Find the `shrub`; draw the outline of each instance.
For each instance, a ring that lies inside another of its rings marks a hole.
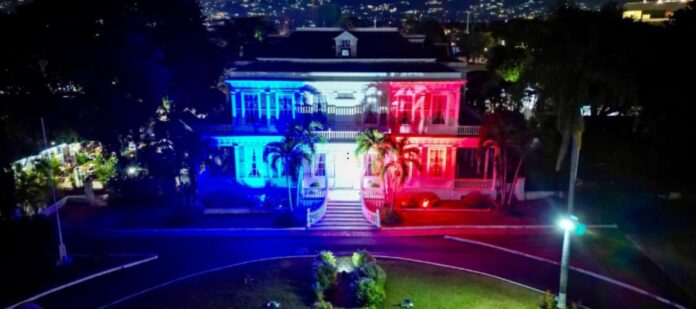
[[[357,285],[357,296],[360,301],[366,306],[370,308],[375,307],[381,304],[386,298],[386,293],[383,285],[370,278],[365,277],[358,280]]]
[[[380,210],[381,216],[381,223],[385,224],[386,225],[397,225],[401,223],[402,219],[400,215],[394,210],[390,208],[386,207],[385,207]]]
[[[333,309],[333,305],[329,302],[324,300],[317,300],[312,306],[313,309]]]
[[[317,257],[313,264],[313,274],[315,282],[315,288],[314,286],[315,293],[323,293],[323,291],[336,282],[337,276],[337,268],[335,263],[335,259],[331,253],[327,251],[322,251]]]
[[[326,250],[319,252],[318,259],[331,264],[334,265],[336,264],[336,259],[332,252],[327,250]]]
[[[297,225],[297,220],[295,220],[294,214],[290,211],[285,211],[276,218],[274,222],[274,225],[278,227],[291,227]]]
[[[375,281],[380,286],[384,287],[387,278],[386,273],[375,261],[363,264],[358,270],[358,275],[363,278],[369,278]]]
[[[543,294],[540,307],[542,308],[540,309],[555,309],[556,307],[556,301],[554,295],[548,291]]]
[[[479,192],[473,192],[468,194],[461,199],[460,207],[464,208],[485,209],[495,209],[495,201],[492,200],[490,196],[483,194]]]
[[[371,262],[375,262],[376,260],[370,253],[365,250],[359,250],[355,252],[354,252],[351,259],[353,264],[356,268],[360,267],[366,263]]]

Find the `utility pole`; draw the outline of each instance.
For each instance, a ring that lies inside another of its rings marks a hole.
[[[55,265],[63,265],[70,264],[71,258],[68,256],[66,247],[63,241],[62,229],[60,217],[59,212],[59,206],[57,203],[56,193],[52,167],[51,164],[51,158],[49,152],[48,163],[48,174],[52,197],[53,203],[55,207],[55,212],[57,228],[59,243],[59,257]],[[42,132],[45,146],[45,151],[49,149],[44,121],[43,117],[41,117]]]

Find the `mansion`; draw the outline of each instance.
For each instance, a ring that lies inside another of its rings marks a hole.
[[[326,143],[318,144],[313,160],[305,164],[301,181],[297,185],[302,195],[310,196],[320,190],[327,192],[328,200],[360,200],[381,196],[383,190],[378,176],[372,173],[372,155],[355,157],[356,136],[370,127],[398,137],[408,137],[412,145],[420,149],[423,169],[415,172],[401,188],[400,192],[427,192],[445,200],[458,200],[472,192],[494,194],[495,169],[493,165],[494,149],[479,151],[479,120],[461,109],[466,83],[465,72],[453,65],[437,61],[438,56],[430,53],[422,35],[404,35],[395,28],[358,28],[347,30],[339,28],[300,28],[287,35],[269,37],[255,59],[226,70],[224,78],[231,107],[232,123],[209,126],[204,134],[219,147],[230,149],[234,163],[233,179],[236,185],[250,188],[287,187],[283,171],[275,172],[262,160],[266,144],[282,139],[288,124],[305,119],[320,119],[324,128],[317,133],[325,137]]]

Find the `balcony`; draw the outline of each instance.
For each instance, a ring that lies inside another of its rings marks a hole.
[[[468,125],[470,126],[458,126],[457,129],[457,135],[460,136],[479,136],[480,132],[480,126],[474,126]]]

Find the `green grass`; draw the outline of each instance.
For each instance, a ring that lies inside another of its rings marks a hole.
[[[187,280],[159,289],[127,302],[122,306],[131,308],[262,308],[268,299],[281,302],[283,308],[309,308],[313,301],[309,287],[311,279],[311,259],[290,259],[286,260],[263,262],[204,275]],[[415,304],[417,308],[442,309],[453,308],[538,308],[541,298],[539,293],[498,280],[466,272],[407,262],[387,260],[379,260],[387,273],[387,300],[381,308],[398,308],[397,304],[405,298],[410,298]],[[244,283],[247,276],[253,277],[252,284]]]
[[[537,292],[499,280],[466,272],[438,267],[391,260],[381,260],[380,265],[386,270],[388,278],[386,286],[387,292],[387,299],[382,308],[392,308],[406,298],[412,299],[416,308],[440,308],[444,309],[477,308],[539,308],[542,295]]]

